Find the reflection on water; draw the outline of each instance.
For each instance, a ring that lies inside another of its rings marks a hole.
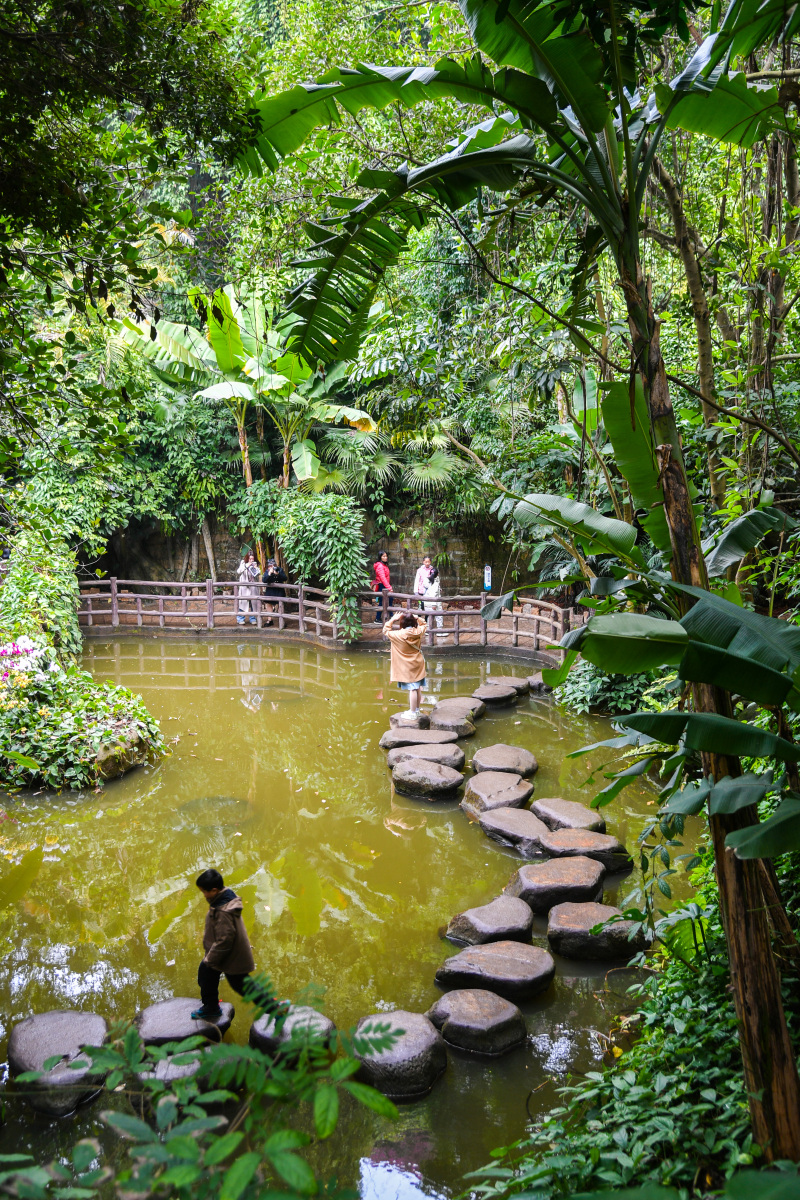
[[[344,1028],[366,1013],[400,1007],[423,1012],[437,999],[434,971],[453,950],[437,933],[453,913],[492,898],[507,882],[520,860],[484,837],[454,803],[429,806],[393,795],[378,740],[401,702],[382,652],[341,653],[272,644],[156,641],[90,643],[83,657],[89,671],[139,691],[173,743],[172,754],[154,770],[140,770],[100,791],[68,797],[42,793],[6,801],[11,820],[0,823],[0,855],[22,871],[17,892],[0,894],[0,1033],[33,1012],[76,1005],[119,1019],[169,995],[195,995],[204,906],[193,880],[206,866],[217,866],[242,897],[256,958],[287,997],[309,996]],[[364,1198],[451,1195],[462,1190],[463,1174],[487,1161],[491,1149],[523,1135],[526,1109],[541,1111],[554,1101],[549,1080],[598,1062],[611,1013],[627,1003],[622,990],[604,993],[602,968],[562,962],[550,993],[525,1007],[531,1037],[523,1048],[495,1062],[451,1054],[448,1071],[428,1099],[403,1109],[397,1124],[345,1105],[340,1134],[320,1150],[319,1168],[361,1187]],[[603,758],[564,760],[568,751],[608,735],[607,722],[563,714],[546,698],[534,697],[482,721],[469,749],[503,740],[534,750],[540,763],[536,794],[587,800],[586,776]],[[57,1128],[14,1108],[0,1137],[0,1152],[28,1144],[51,1153],[58,1141],[97,1132],[96,1106]],[[524,665],[458,658],[429,663],[429,697],[468,693],[480,682],[524,670]],[[636,784],[607,810],[610,829],[632,845],[654,794]],[[238,1013],[230,1037],[247,1041],[248,1007],[235,997]]]

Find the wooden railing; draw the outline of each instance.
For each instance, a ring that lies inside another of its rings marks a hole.
[[[245,587],[259,591],[257,596],[241,596],[238,582],[174,582],[126,580],[113,577],[81,585],[79,619],[83,627],[100,628],[198,630],[233,629],[239,624],[262,629],[269,627],[316,640],[336,641],[342,636],[336,612],[326,591],[300,584],[282,584],[280,596],[266,595],[266,584],[249,584]],[[513,613],[504,612],[500,620],[485,622],[479,612],[489,597],[484,594],[444,596],[434,602],[425,602],[421,613],[428,622],[426,645],[506,645],[537,653],[559,642],[567,630],[587,619],[587,610],[561,607],[534,597],[520,597]],[[398,608],[420,611],[420,596],[404,593],[359,593],[357,597],[366,641],[378,638],[383,622]],[[247,600],[248,611],[239,612],[240,601]]]

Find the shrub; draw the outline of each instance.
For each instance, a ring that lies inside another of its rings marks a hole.
[[[12,541],[7,571],[0,589],[0,630],[8,640],[21,636],[42,638],[63,657],[79,655],[82,643],[77,615],[79,596],[75,555],[60,536],[47,537],[38,529],[24,528],[16,533]]]
[[[555,699],[574,712],[587,713],[594,711],[617,715],[629,713],[641,707],[645,694],[652,700],[666,701],[667,695],[662,687],[658,687],[659,677],[653,672],[630,675],[607,675],[598,667],[584,659],[573,666],[565,682],[554,691]]]

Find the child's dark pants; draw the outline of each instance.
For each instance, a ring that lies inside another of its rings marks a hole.
[[[198,970],[198,982],[203,1007],[211,1011],[217,1010],[219,1006],[219,983],[223,973],[201,961]],[[239,995],[243,995],[243,989],[244,981],[249,978],[249,974],[240,974],[236,975],[225,973],[226,980],[232,989]]]

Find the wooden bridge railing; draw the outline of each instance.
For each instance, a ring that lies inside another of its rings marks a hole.
[[[86,627],[206,630],[233,628],[242,621],[261,630],[271,625],[278,630],[334,641],[342,636],[336,614],[327,591],[300,584],[281,584],[282,596],[266,595],[266,584],[247,584],[259,595],[243,596],[236,581],[172,582],[118,579],[114,577],[82,584],[80,591],[79,621]],[[508,645],[536,652],[557,643],[568,629],[586,620],[587,610],[561,607],[535,597],[521,597],[513,613],[504,612],[500,621],[483,621],[479,611],[488,598],[485,594],[442,596],[438,601],[425,603],[422,612],[428,622],[427,645]],[[420,609],[420,597],[405,593],[375,593],[364,591],[357,597],[366,639],[377,635],[382,623],[398,608]],[[247,600],[248,611],[239,612],[239,602]]]

